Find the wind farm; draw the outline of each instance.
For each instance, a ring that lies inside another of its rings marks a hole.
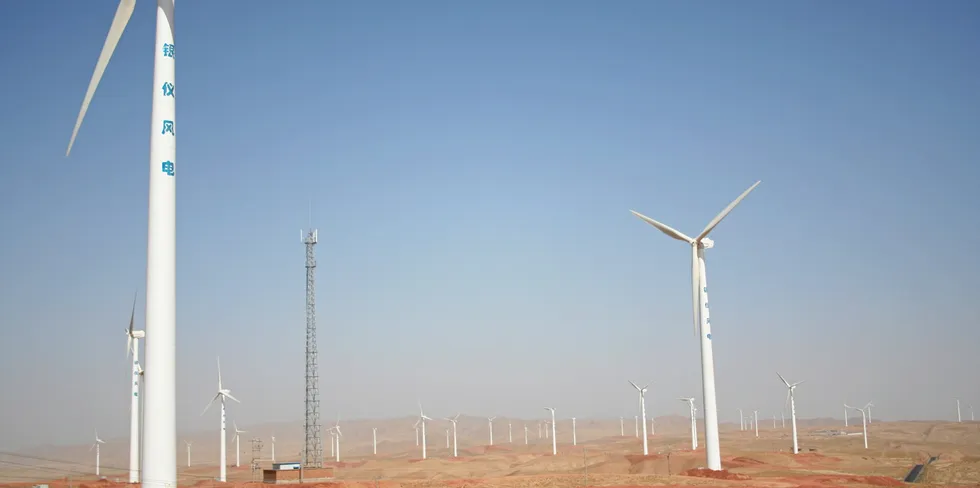
[[[165,0],[59,5],[57,17],[33,1],[0,6],[5,44],[4,143],[8,164],[0,180],[0,305],[0,412],[0,488],[245,488],[282,484],[313,488],[547,488],[652,486],[786,488],[980,486],[980,424],[974,416],[978,387],[976,275],[980,270],[972,208],[979,208],[975,104],[980,65],[964,46],[980,43],[975,7],[957,3],[874,12],[835,5],[768,5],[752,15],[720,15],[696,4],[567,5],[420,3],[402,6],[322,3],[225,5]],[[176,152],[176,12],[182,15],[181,165]],[[936,245],[939,228],[953,230],[952,245]]]

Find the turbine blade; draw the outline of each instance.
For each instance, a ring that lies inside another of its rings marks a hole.
[[[69,155],[87,110],[105,70],[132,14],[135,6],[135,0],[121,0],[118,6],[96,65],[77,118],[66,153],[66,157]]]
[[[789,386],[795,387],[801,384],[807,380],[803,380],[796,382]]]
[[[662,232],[672,238],[690,243],[692,243],[694,240],[682,233],[665,224],[659,222],[635,211],[630,210],[632,214],[651,225],[655,227]]]
[[[137,297],[138,292],[134,293],[134,298],[132,307],[131,312],[131,316],[129,324],[129,333],[131,337],[133,333],[134,323],[135,308]]]
[[[695,338],[699,337],[701,323],[700,322],[700,303],[701,283],[701,273],[697,246],[692,246],[692,306],[694,330],[693,330]]]
[[[700,241],[710,233],[734,208],[751,192],[761,183],[761,180],[755,183],[746,190],[738,197],[733,201],[713,219],[697,237],[695,240]]]
[[[225,395],[224,396],[236,402],[241,403],[238,399],[231,395],[230,391],[227,391],[221,394]]]
[[[209,408],[214,402],[215,400],[219,398],[221,394],[217,393],[211,400],[207,405],[204,410],[203,410],[201,415],[203,416],[203,415]]]
[[[629,382],[633,387],[639,391],[640,389],[634,382],[630,381]]]
[[[221,387],[221,378],[220,361],[220,357],[216,357],[217,364],[218,378],[218,388],[219,392],[222,388]]]
[[[788,388],[792,386],[789,382],[787,382],[777,371],[777,375]]]
[[[130,332],[127,337],[127,352],[126,357],[129,358],[132,354],[132,344],[133,338],[131,333],[132,329],[133,328],[130,328]]]

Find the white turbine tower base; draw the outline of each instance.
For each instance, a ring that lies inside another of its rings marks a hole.
[[[238,399],[231,395],[231,390],[222,388],[220,364],[220,359],[217,360],[218,374],[218,388],[216,394],[207,405],[201,415],[203,415],[216,400],[220,400],[220,431],[219,435],[220,439],[219,482],[226,482],[226,470],[227,466],[226,457],[226,412],[225,399],[227,398],[239,403],[241,403]],[[145,476],[149,476],[148,471]]]
[[[461,414],[457,414],[457,415],[451,418],[445,419],[452,423],[452,436],[453,442],[452,446],[453,452],[453,458],[457,457],[457,422],[460,415]]]
[[[497,417],[493,416],[495,417],[488,417],[489,433],[489,445],[493,447],[493,426],[492,422]]]
[[[793,450],[793,454],[797,454],[799,452],[798,443],[798,439],[795,406],[795,388],[806,380],[802,380],[792,384],[787,381],[777,372],[777,375],[787,388],[787,400],[786,400],[790,407],[792,430]]]
[[[185,440],[186,447],[187,461],[187,467],[191,467],[191,447],[193,443]]]
[[[692,246],[692,291],[695,333],[699,336],[701,353],[703,400],[705,419],[706,453],[707,468],[711,470],[722,470],[721,463],[713,355],[710,318],[708,308],[707,284],[704,260],[704,251],[712,247],[713,243],[707,236],[743,199],[762,182],[757,181],[730,204],[710,222],[697,237],[692,238],[668,226],[636,212],[630,211],[635,215],[670,237],[686,242]]]
[[[144,425],[141,475],[144,488],[171,488],[177,485],[176,374],[176,285],[176,236],[175,174],[176,164],[175,124],[175,77],[174,0],[156,0],[156,30],[153,50],[154,60],[150,136],[145,325],[146,336],[153,339],[146,344],[145,362],[149,377],[144,391],[143,414],[152,421]],[[121,0],[118,6],[81,106],[66,153],[69,156],[85,115],[104,72],[135,8],[135,0]]]
[[[424,415],[421,403],[419,401],[419,405],[420,413],[419,422],[421,429],[421,438],[422,458],[423,460],[427,458],[426,441],[426,420],[432,420],[432,419]]]

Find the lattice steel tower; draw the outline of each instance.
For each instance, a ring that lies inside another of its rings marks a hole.
[[[320,434],[319,415],[319,394],[318,359],[316,335],[315,292],[315,270],[316,266],[315,251],[315,246],[317,242],[317,229],[310,229],[304,237],[301,231],[302,240],[306,248],[306,369],[305,373],[306,385],[305,410],[305,446],[303,452],[303,463],[304,467],[319,468],[323,467],[323,460],[322,439]]]

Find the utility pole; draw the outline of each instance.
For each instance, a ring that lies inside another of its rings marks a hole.
[[[303,466],[311,468],[322,468],[323,462],[322,440],[319,422],[319,394],[318,359],[316,335],[315,278],[316,259],[315,254],[315,246],[317,242],[317,229],[312,229],[306,232],[305,238],[301,230],[301,237],[306,250],[306,359],[305,382],[306,387],[305,396],[305,445],[303,453]]]
[[[260,437],[254,437],[250,440],[251,448],[251,452],[252,456],[250,462],[253,483],[256,479],[256,473],[260,471],[261,454],[263,447],[263,443]]]

